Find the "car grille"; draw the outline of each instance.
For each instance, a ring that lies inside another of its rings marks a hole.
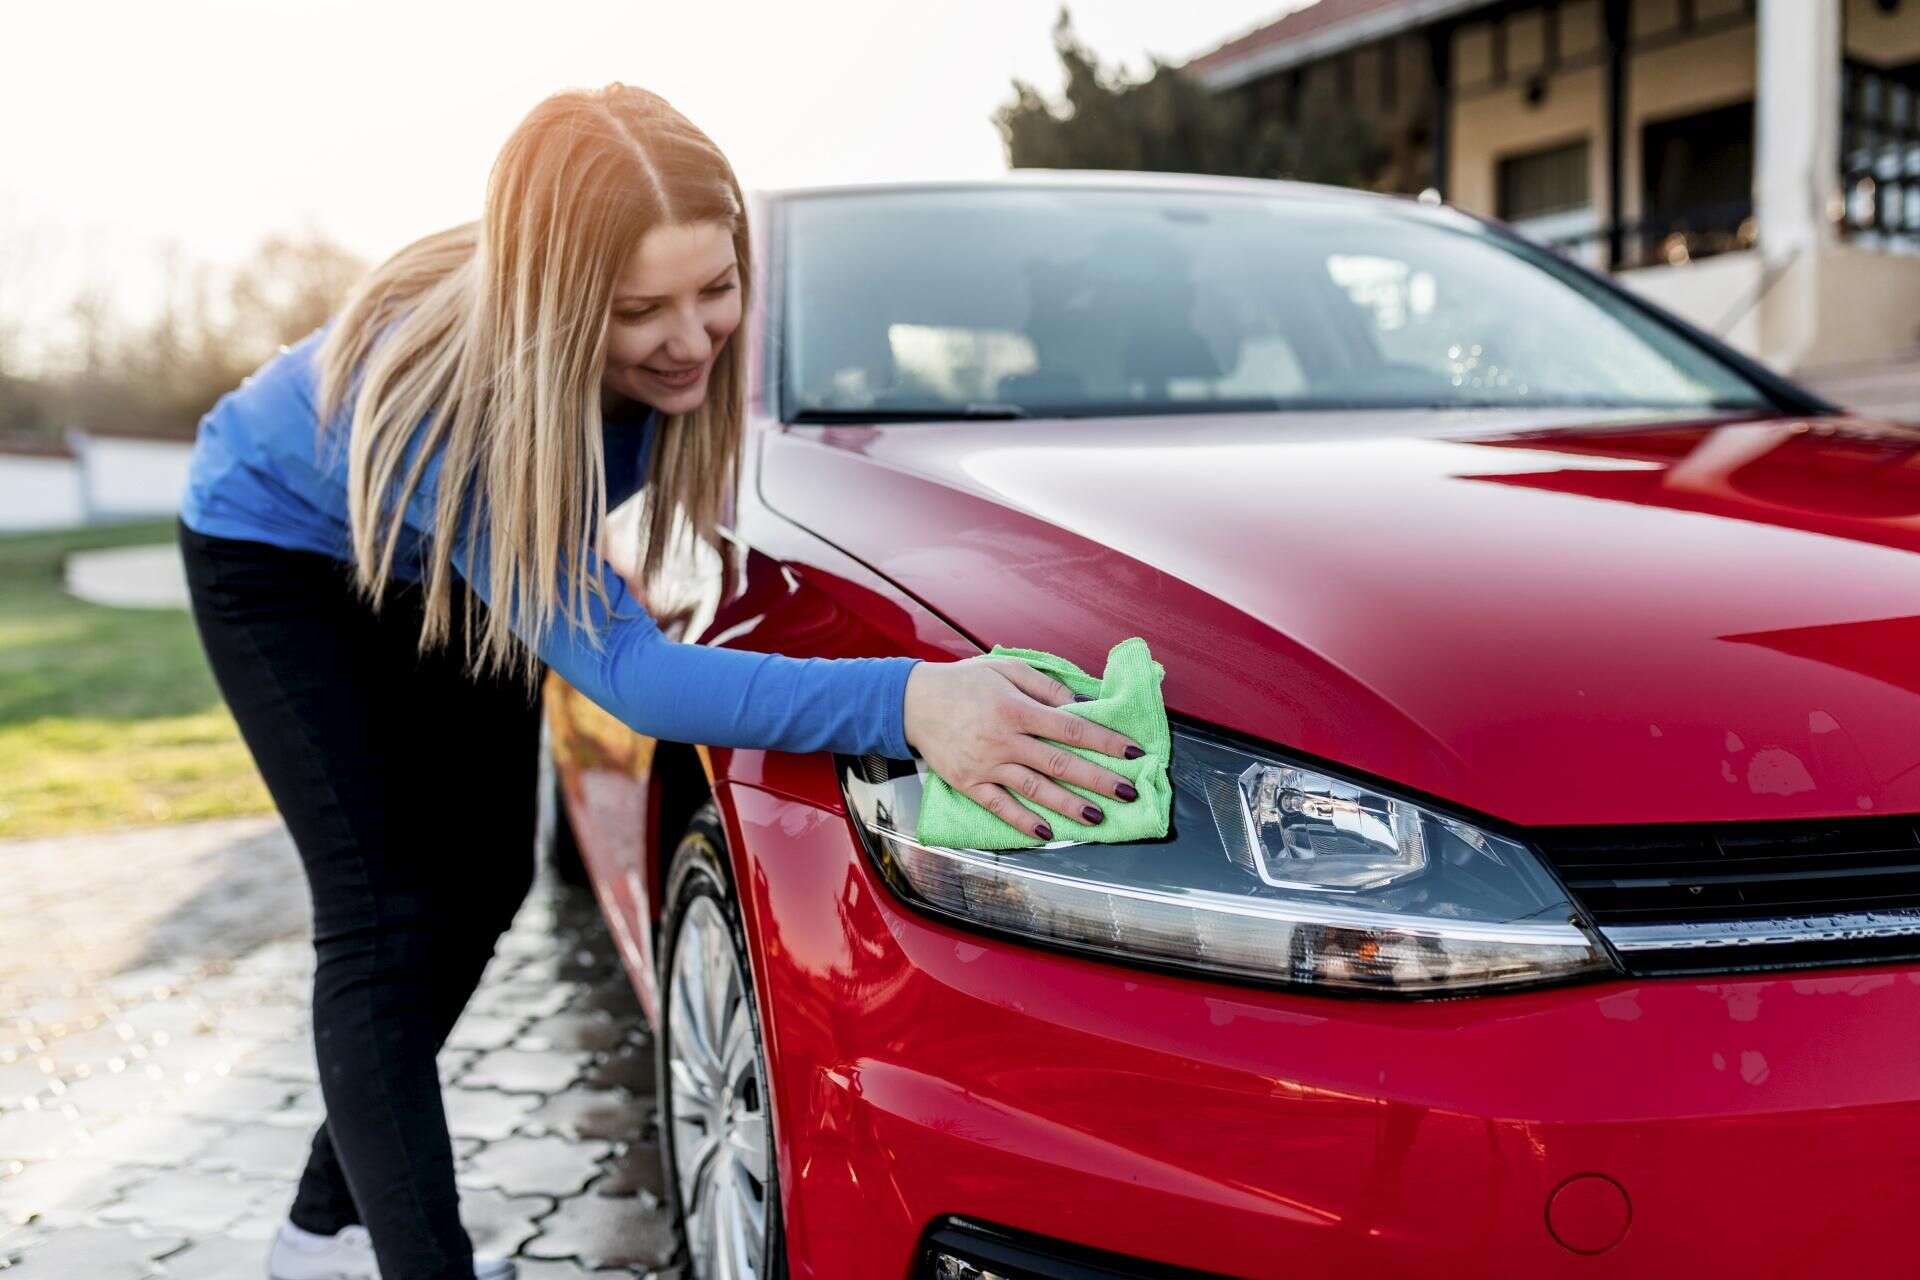
[[[1706,972],[1920,958],[1920,815],[1783,822],[1536,828],[1528,836],[1635,973]]]

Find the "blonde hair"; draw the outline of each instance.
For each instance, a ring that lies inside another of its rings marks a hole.
[[[452,548],[461,537],[484,539],[490,607],[477,630],[474,597],[467,593],[463,635],[472,668],[534,677],[538,664],[509,623],[537,637],[558,621],[585,629],[592,597],[605,595],[594,572],[608,511],[602,444],[601,384],[612,288],[645,233],[655,226],[717,221],[731,228],[743,305],[752,275],[742,193],[729,163],[710,139],[658,95],[616,82],[600,90],[559,92],[539,103],[512,132],[491,168],[482,218],[410,243],[360,281],[338,314],[318,353],[322,432],[346,403],[353,404],[347,432],[349,521],[356,583],[377,604],[405,541],[403,513],[433,455],[441,456],[432,537],[425,545],[423,649],[445,641],[452,630]],[[702,406],[658,421],[648,467],[649,511],[640,584],[652,582],[677,524],[718,548],[718,523],[738,483],[746,380],[744,342],[727,341],[717,353]]]

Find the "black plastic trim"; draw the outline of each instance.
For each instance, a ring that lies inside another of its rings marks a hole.
[[[1008,1276],[1012,1280],[1238,1280],[1224,1273],[1205,1272],[1133,1257],[960,1216],[950,1216],[934,1222],[921,1242],[915,1280],[936,1280],[935,1255],[944,1252]]]

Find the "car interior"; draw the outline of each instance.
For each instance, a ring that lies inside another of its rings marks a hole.
[[[1701,402],[1753,391],[1695,351],[1647,329],[1508,250],[1403,216],[1362,218],[1274,208],[1283,202],[1106,194],[1096,207],[1085,193],[999,193],[990,207],[978,198],[879,195],[839,199],[830,217],[795,200],[783,325],[788,408],[962,416],[1086,416],[1147,412],[1572,403]],[[1563,342],[1564,327],[1578,324],[1585,342]]]

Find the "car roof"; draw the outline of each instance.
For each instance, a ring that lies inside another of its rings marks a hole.
[[[878,181],[754,188],[755,194],[772,201],[821,195],[850,195],[954,190],[1028,189],[1120,189],[1144,191],[1257,194],[1273,197],[1377,206],[1381,202],[1438,210],[1446,206],[1425,204],[1412,196],[1285,179],[1123,170],[1021,168],[986,177]]]

